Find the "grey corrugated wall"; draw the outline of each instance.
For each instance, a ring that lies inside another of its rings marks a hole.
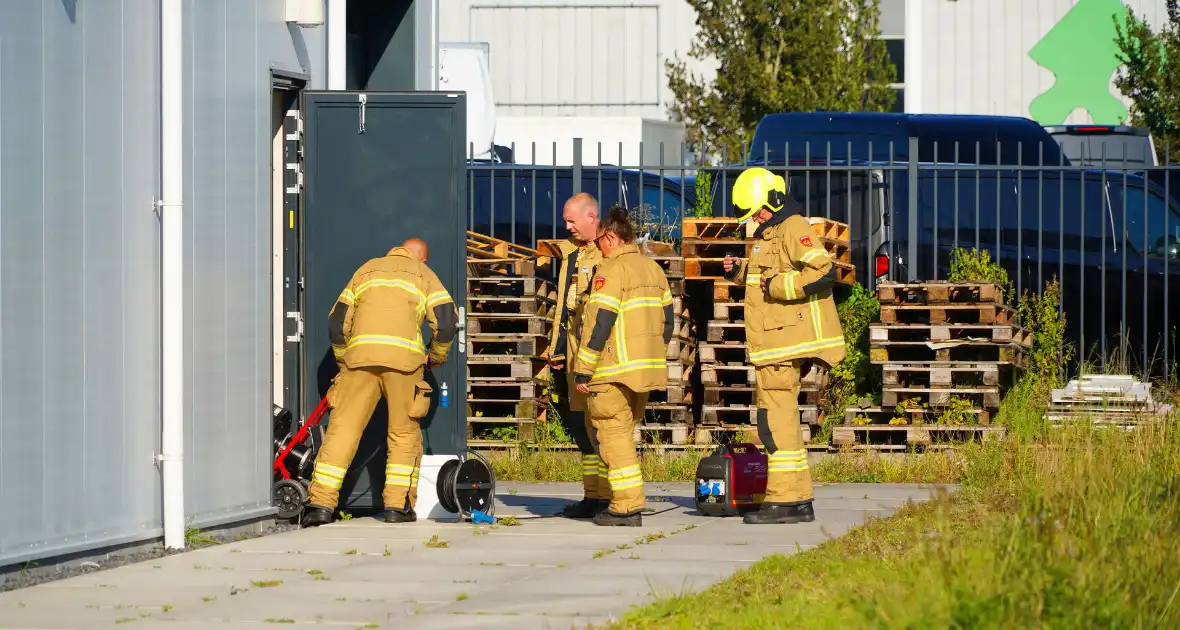
[[[159,11],[157,0],[23,0],[0,2],[0,507],[0,566],[58,554],[153,538],[160,534],[160,483],[151,455],[159,449],[159,224],[151,204],[158,193]],[[185,163],[187,359],[186,512],[193,526],[235,520],[266,509],[269,503],[270,329],[270,69],[313,75],[313,88],[323,82],[323,28],[300,30],[283,22],[283,0],[188,0],[185,4]]]

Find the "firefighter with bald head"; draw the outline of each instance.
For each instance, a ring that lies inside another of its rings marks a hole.
[[[554,369],[564,369],[568,388],[567,397],[569,412],[563,419],[582,456],[584,495],[582,500],[565,508],[562,513],[566,518],[587,519],[608,508],[611,495],[606,470],[589,438],[589,421],[586,417],[587,404],[585,395],[577,391],[570,367],[579,350],[578,331],[582,321],[591,281],[604,257],[596,243],[600,222],[600,208],[594,197],[587,193],[577,193],[565,202],[562,215],[571,238],[558,243],[562,258],[558,278],[557,308],[547,350],[543,355]]]
[[[455,303],[434,272],[427,266],[428,248],[423,240],[412,237],[383,256],[366,261],[354,274],[329,314],[329,335],[339,370],[327,395],[332,411],[324,442],[316,458],[308,502],[302,517],[302,526],[309,527],[330,523],[344,477],[355,456],[362,434],[380,398],[385,398],[388,411],[388,455],[383,496],[385,522],[414,522],[418,475],[422,452],[421,430],[418,421],[429,412],[431,387],[423,378],[424,370],[443,364],[459,327]],[[426,318],[433,334],[429,348],[424,344],[420,327]]]
[[[602,526],[640,526],[645,500],[642,476],[633,435],[636,422],[642,420],[650,391],[667,389],[668,374],[665,354],[674,326],[671,292],[663,268],[638,250],[626,210],[614,206],[603,220],[596,240],[604,259],[593,279],[579,334],[579,349],[572,365],[576,390],[587,396],[592,441],[605,467],[611,495],[608,509],[593,516],[593,523]]]
[[[813,487],[802,437],[798,405],[801,377],[816,363],[830,368],[845,358],[844,338],[832,293],[836,280],[836,266],[796,204],[788,198],[786,179],[758,166],[743,171],[734,183],[732,198],[739,222],[755,221],[758,225],[748,263],[728,255],[723,263],[727,279],[745,285],[745,322],[747,351],[755,369],[758,412],[757,431],[769,458],[767,492],[760,509],[744,516],[745,523],[764,524],[808,522],[814,520]]]

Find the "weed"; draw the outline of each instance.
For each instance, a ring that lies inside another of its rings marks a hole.
[[[171,605],[165,604],[162,608],[162,613],[166,613],[170,612],[173,608]]]
[[[388,557],[392,555],[387,545],[383,545],[383,552],[382,554],[384,557]]]
[[[456,597],[456,601],[463,601],[469,598],[468,594],[464,592],[459,592]]]
[[[295,620],[287,618],[267,618],[263,620],[265,623],[288,624],[292,624],[296,623]]]
[[[316,569],[313,569],[306,571],[307,574],[312,576],[321,575],[324,573],[322,570]]]
[[[316,581],[330,581],[331,577],[324,575],[321,575],[314,577],[315,582]]]
[[[115,620],[115,624],[121,624],[131,622],[138,621],[138,618],[130,617],[125,617],[123,618],[119,618]]]
[[[280,580],[262,580],[258,581],[252,581],[251,584],[256,588],[267,588],[276,587],[284,583]]]
[[[353,518],[351,514],[343,511],[341,511],[337,520],[338,521],[347,521]]]
[[[520,526],[522,524],[517,517],[511,515],[507,515],[497,519],[497,524],[508,527]]]
[[[186,546],[195,546],[216,544],[217,540],[201,532],[201,530],[197,528],[189,528],[185,530],[185,540]]]
[[[438,535],[434,534],[430,539],[424,542],[424,546],[428,548],[447,548],[449,544],[448,541],[440,539]]]
[[[359,551],[355,548],[354,548],[343,551],[343,555],[357,555]]]
[[[202,598],[202,601],[207,603],[210,602],[217,600],[216,596],[206,596]]]

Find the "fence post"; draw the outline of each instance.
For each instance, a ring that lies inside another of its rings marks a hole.
[[[908,147],[908,164],[907,168],[908,182],[907,208],[908,242],[906,266],[907,270],[907,282],[915,282],[918,278],[918,252],[919,248],[918,237],[919,233],[918,226],[918,187],[919,183],[918,170],[918,139],[910,136]]]
[[[582,192],[582,138],[576,136],[573,140],[572,171],[572,189],[574,195]]]

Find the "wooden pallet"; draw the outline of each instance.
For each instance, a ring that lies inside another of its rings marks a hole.
[[[883,425],[852,426],[842,425],[833,428],[832,443],[833,448],[851,448],[855,450],[907,450],[912,448],[925,449],[967,441],[977,441],[1000,439],[1005,435],[1004,427],[922,425],[918,426],[893,426]]]
[[[744,238],[751,237],[758,226],[752,221],[742,225],[733,217],[682,217],[681,233],[682,241],[688,239]]]
[[[706,339],[709,343],[716,344],[745,344],[745,326],[744,322],[737,323],[713,320],[707,323],[706,334]]]
[[[541,402],[534,399],[526,400],[475,399],[467,398],[467,417],[486,421],[505,420],[534,420],[541,419],[546,408]]]
[[[648,403],[654,405],[681,405],[690,404],[692,400],[692,391],[690,385],[683,381],[675,381],[667,383],[665,390],[656,390],[649,393]]]
[[[843,424],[853,426],[882,425],[915,426],[926,425],[938,425],[938,411],[926,408],[918,408],[904,409],[899,413],[896,407],[847,407],[845,411]],[[990,424],[991,412],[987,410],[974,409],[962,412],[973,416],[976,420],[963,424],[971,426],[977,425],[986,426]]]
[[[711,321],[725,322],[730,323],[744,323],[745,307],[744,303],[740,302],[715,302],[713,304],[713,316]]]
[[[535,379],[543,379],[547,377],[549,370],[546,362],[533,357],[500,356],[488,355],[474,355],[467,358],[468,379],[478,381],[527,381]]]
[[[536,250],[497,238],[468,230],[466,230],[466,249],[468,258],[482,259],[486,260],[501,259],[534,260],[540,253]]]
[[[721,425],[735,425],[744,424],[755,425],[757,421],[758,409],[757,405],[741,406],[724,406],[702,405],[700,424],[704,426]],[[800,405],[799,410],[802,424],[819,424],[818,408],[813,405]]]
[[[987,364],[1008,364],[1018,367],[1024,367],[1027,358],[1021,346],[1013,344],[998,344],[990,341],[965,343],[949,347],[934,349],[929,347],[926,342],[889,342],[870,345],[870,361],[875,364],[892,363],[905,363],[909,364],[930,363],[974,365]]]
[[[733,365],[744,365],[749,363],[747,348],[745,342],[722,343],[713,343],[702,343],[698,349],[698,355],[702,364]]]
[[[543,385],[535,381],[517,381],[473,379],[469,378],[467,382],[467,398],[472,399],[520,400],[529,400],[536,399],[541,394]]]
[[[467,320],[467,334],[472,335],[547,335],[553,323],[552,319],[540,315],[530,314],[496,313],[468,313]]]
[[[1014,310],[999,304],[991,303],[959,303],[954,304],[881,304],[880,319],[882,324],[1013,324],[1015,316]]]
[[[552,299],[533,297],[512,297],[468,295],[467,300],[467,316],[490,314],[505,314],[538,315],[542,317],[551,318],[555,311],[556,305]]]
[[[755,406],[757,401],[755,386],[703,386],[703,404],[713,407],[740,407]],[[823,392],[815,388],[806,387],[800,389],[798,400],[800,405],[818,405]]]
[[[728,385],[747,384],[751,386],[755,385],[754,365],[729,365],[707,364],[702,363],[700,367],[700,377],[702,385]]]
[[[808,220],[815,234],[820,237],[837,241],[850,242],[850,227],[848,224],[831,220],[823,217],[808,217]]]
[[[878,301],[882,304],[940,304],[963,303],[988,303],[1003,304],[1003,289],[994,283],[960,283],[938,282],[916,283],[895,283],[886,281],[878,284]]]
[[[529,259],[504,258],[498,259],[476,259],[468,257],[467,262],[467,269],[468,277],[532,277],[537,275],[538,266],[535,260]]]
[[[724,276],[724,257],[718,258],[714,257],[706,258],[701,257],[693,258],[685,257],[684,262],[686,279],[692,279],[722,281],[728,282]],[[846,284],[853,284],[855,280],[855,266],[849,262],[837,260],[832,263],[836,269],[837,281]]]
[[[920,386],[935,388],[944,388],[974,386],[1006,386],[1012,384],[1016,372],[1011,365],[999,364],[953,364],[945,365],[934,363],[911,364],[895,363],[887,363],[882,365],[883,384],[887,387]]]
[[[925,404],[929,407],[940,407],[952,405],[955,400],[969,400],[975,408],[998,410],[1001,398],[1000,389],[995,387],[957,388],[885,387],[882,393],[882,405],[886,407],[892,407],[904,401],[915,400]]]
[[[691,324],[685,324],[681,326],[685,331],[683,335],[674,334],[666,348],[666,352],[665,356],[666,360],[678,362],[683,365],[690,366],[694,364],[697,351],[696,342],[691,339]]]
[[[519,298],[532,297],[548,301],[554,301],[556,296],[556,288],[553,283],[543,278],[529,277],[496,276],[492,277],[477,277],[469,278],[467,282],[468,299],[474,296],[482,298],[499,297],[515,297]]]
[[[481,333],[467,335],[467,352],[468,356],[485,355],[540,356],[548,346],[548,335],[531,333],[521,334],[493,334]]]
[[[702,258],[707,259],[723,258],[728,255],[744,259],[749,257],[755,244],[754,239],[734,238],[713,238],[709,239],[691,238],[685,238],[682,242],[682,254],[687,258],[698,259]]]
[[[491,428],[515,426],[517,430],[517,440],[529,442],[533,439],[534,419],[516,419],[467,417],[466,434],[468,443],[483,439],[481,435]]]
[[[684,279],[684,261],[683,257],[675,256],[649,256],[649,258],[655,262],[663,269],[668,280],[680,279]]]
[[[712,282],[713,302],[741,303],[744,299],[746,288],[744,284],[740,284],[724,280],[715,280],[713,281],[697,281],[700,282]]]
[[[645,407],[644,414],[644,422],[650,425],[692,425],[691,411],[687,406],[674,404],[650,404]]]
[[[908,324],[896,325],[870,324],[870,343],[899,342],[944,342],[965,339],[1009,343],[1013,343],[1027,348],[1032,346],[1033,336],[1031,331],[1011,325],[979,324],[946,324],[942,325]]]
[[[666,444],[681,445],[689,443],[689,425],[682,423],[674,423],[672,424],[643,424],[635,426],[633,436],[636,445],[647,444]]]

